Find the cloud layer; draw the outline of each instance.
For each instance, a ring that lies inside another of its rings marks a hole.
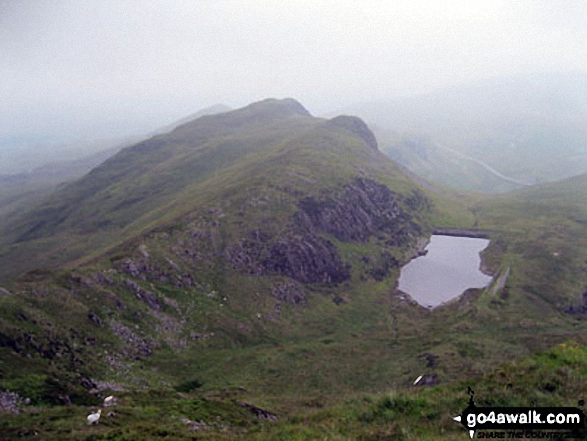
[[[264,97],[295,97],[316,114],[354,102],[389,96],[422,93],[450,85],[495,76],[537,72],[586,72],[587,64],[583,44],[587,39],[587,3],[580,1],[554,2],[521,0],[517,1],[335,1],[211,0],[63,1],[0,0],[0,139],[23,136],[94,137],[128,134],[161,126],[205,106],[221,102],[235,107]]]

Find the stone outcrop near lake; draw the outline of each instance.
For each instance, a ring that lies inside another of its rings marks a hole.
[[[400,206],[402,198],[374,180],[358,178],[340,190],[326,193],[321,197],[305,197],[298,202],[299,208],[290,227],[290,232],[276,237],[265,235],[250,235],[225,251],[225,258],[237,270],[251,274],[265,274],[272,272],[288,276],[299,282],[308,283],[337,283],[347,280],[350,276],[350,266],[342,261],[336,248],[324,235],[329,235],[343,242],[353,242],[366,243],[374,234],[384,234],[387,246],[403,246],[414,242],[422,232],[421,227],[415,223],[411,213]],[[415,193],[407,204],[425,204],[425,198]]]

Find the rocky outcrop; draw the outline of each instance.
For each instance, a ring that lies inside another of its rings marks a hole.
[[[150,315],[157,319],[158,323],[156,323],[154,327],[158,334],[169,346],[177,348],[184,347],[186,346],[186,341],[180,338],[183,328],[181,321],[167,314],[154,310],[149,311]]]
[[[260,419],[269,421],[274,422],[278,422],[278,418],[276,414],[266,410],[244,402],[237,400],[237,404],[245,409]]]
[[[239,243],[227,249],[224,254],[227,261],[231,264],[232,268],[242,273],[250,275],[260,275],[266,273],[266,268],[264,268],[259,260],[264,245],[267,241],[257,240],[242,239]]]
[[[149,264],[141,260],[137,261],[128,259],[124,262],[118,265],[119,269],[137,279],[145,281],[170,283],[172,282],[177,288],[188,287],[195,284],[193,276],[188,273],[182,273],[176,264],[170,258],[165,258],[168,268],[163,269],[153,263]],[[189,249],[185,249],[185,254],[191,257]]]
[[[124,281],[125,286],[130,289],[136,294],[137,298],[145,303],[155,310],[160,310],[161,306],[157,297],[155,294],[141,287],[136,283],[128,279]]]
[[[271,286],[271,292],[274,297],[285,302],[296,305],[303,304],[307,304],[307,298],[305,294],[303,286],[293,280],[287,280],[280,282],[276,283]]]
[[[139,336],[128,327],[117,321],[111,319],[110,323],[110,327],[114,334],[126,345],[122,351],[123,355],[131,359],[138,359],[152,355],[155,346],[154,342],[143,338]]]
[[[326,193],[321,197],[307,197],[300,200],[288,233],[272,236],[267,233],[252,232],[224,252],[225,259],[239,272],[251,275],[263,275],[271,272],[284,275],[300,283],[340,283],[350,278],[350,265],[343,262],[335,245],[323,236],[328,234],[343,242],[367,242],[375,234],[387,246],[413,245],[423,233],[422,229],[408,210],[431,207],[428,201],[421,193],[415,192],[406,199],[390,191],[388,187],[370,179],[358,178],[338,191]],[[381,281],[399,263],[389,255],[382,255],[370,275]],[[286,296],[280,300],[298,302],[302,300]]]
[[[148,265],[143,262],[136,262],[128,260],[121,264],[120,269],[124,272],[130,275],[135,278],[140,278],[145,280],[144,273],[148,271]]]
[[[252,275],[260,275],[272,272],[287,276],[296,281],[304,283],[338,283],[348,279],[350,275],[349,269],[342,261],[334,245],[329,241],[317,235],[307,233],[305,234],[292,234],[273,238],[267,235],[262,236],[257,239],[244,239],[234,246],[225,251],[225,258],[237,271]]]
[[[338,283],[348,279],[350,275],[350,269],[342,261],[335,246],[329,241],[317,235],[294,235],[281,238],[272,244],[268,258],[263,264],[267,269],[290,277],[295,280],[305,283]]]
[[[318,199],[311,197],[301,200],[299,204],[299,211],[296,215],[297,222],[310,230],[319,230],[332,235],[342,241],[366,242],[373,234],[381,232],[393,235],[392,241],[397,242],[389,245],[400,245],[405,243],[411,235],[411,230],[419,230],[418,226],[411,222],[411,216],[400,207],[398,196],[391,192],[389,188],[372,180],[360,178],[344,187],[343,191],[337,194]]]
[[[24,401],[17,393],[4,391],[0,391],[0,413],[6,413],[19,414],[20,408]]]

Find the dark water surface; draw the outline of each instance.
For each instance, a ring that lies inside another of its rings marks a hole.
[[[479,253],[488,246],[489,240],[485,239],[437,235],[433,235],[426,249],[428,251],[426,255],[414,259],[400,270],[399,289],[408,294],[421,305],[428,307],[435,307],[460,295],[469,288],[482,288],[487,286],[493,278],[484,274],[480,270],[481,261]]]

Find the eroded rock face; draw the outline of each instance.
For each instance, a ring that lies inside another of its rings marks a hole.
[[[124,281],[124,285],[131,290],[136,294],[137,298],[149,305],[152,309],[156,310],[160,310],[161,306],[156,295],[153,293],[141,287],[136,283],[128,279]]]
[[[582,295],[580,304],[570,306],[564,309],[565,314],[587,314],[587,289]]]
[[[225,258],[237,271],[252,275],[262,275],[272,272],[287,276],[299,282],[306,283],[337,283],[348,279],[350,275],[349,268],[345,266],[334,245],[329,241],[317,235],[310,233],[304,234],[292,234],[274,238],[265,235],[256,240],[252,239],[245,239],[225,251]]]
[[[410,213],[402,208],[399,196],[390,191],[387,187],[369,179],[359,178],[338,192],[327,194],[323,197],[307,197],[299,201],[299,210],[294,216],[289,233],[274,237],[264,234],[250,234],[231,247],[225,250],[224,256],[236,271],[252,275],[261,275],[273,272],[287,276],[298,282],[307,283],[340,283],[350,278],[350,266],[343,262],[334,244],[324,237],[324,233],[334,236],[338,240],[346,242],[367,242],[372,235],[383,235],[386,246],[400,246],[410,244],[422,234],[421,229]],[[401,200],[409,210],[415,210],[426,205],[427,201],[424,196],[416,193]],[[374,269],[374,277],[381,279],[385,277],[391,268],[398,265],[397,261],[383,257],[381,266]]]
[[[232,265],[233,269],[245,274],[254,275],[260,275],[266,273],[266,268],[264,268],[260,262],[260,256],[263,252],[262,245],[269,240],[255,240],[242,239],[240,242],[227,249],[224,254],[226,260]]]
[[[309,229],[317,229],[332,235],[342,241],[366,242],[370,236],[378,232],[397,234],[401,233],[401,228],[411,216],[400,208],[398,197],[385,186],[372,180],[360,178],[353,183],[346,185],[341,193],[318,200],[310,196],[300,201],[299,206],[300,210],[296,215],[296,220]]]
[[[329,241],[317,235],[295,235],[287,237],[283,237],[272,244],[269,257],[263,264],[267,269],[290,277],[295,280],[305,283],[338,283],[348,279],[350,275],[350,268],[344,265],[334,245]]]
[[[298,209],[291,221],[280,233],[262,228],[258,225],[239,239],[233,240],[226,247],[217,240],[217,219],[212,227],[207,229],[205,223],[194,224],[192,234],[186,239],[180,239],[172,251],[190,265],[203,263],[203,259],[185,259],[185,250],[194,249],[200,255],[207,257],[206,261],[211,262],[220,253],[233,269],[243,274],[254,275],[282,275],[290,279],[290,285],[274,285],[270,293],[280,301],[295,304],[303,304],[307,301],[301,284],[308,283],[338,284],[350,279],[350,265],[343,262],[337,248],[325,235],[329,235],[343,242],[368,242],[372,236],[377,236],[377,243],[385,247],[412,245],[423,232],[417,221],[418,213],[429,208],[429,203],[423,194],[416,192],[406,197],[394,193],[387,187],[371,179],[358,178],[338,190],[330,191],[311,197],[306,197],[298,201]],[[167,264],[146,259],[143,254],[118,263],[118,269],[136,279],[174,283],[179,287],[198,285],[196,281],[190,274],[179,268],[175,262],[166,259]],[[384,279],[399,264],[389,253],[383,253],[379,258],[369,259],[366,270],[368,275],[378,280]],[[154,310],[160,310],[161,306],[156,295],[127,279],[123,284]]]
[[[118,321],[111,320],[110,325],[112,332],[126,345],[122,352],[124,356],[134,360],[152,355],[155,346],[154,342],[143,338],[138,335],[129,328]]]
[[[287,280],[282,282],[274,283],[271,287],[271,292],[274,297],[285,302],[298,305],[307,303],[307,299],[306,295],[304,291],[303,285],[293,280]]]

